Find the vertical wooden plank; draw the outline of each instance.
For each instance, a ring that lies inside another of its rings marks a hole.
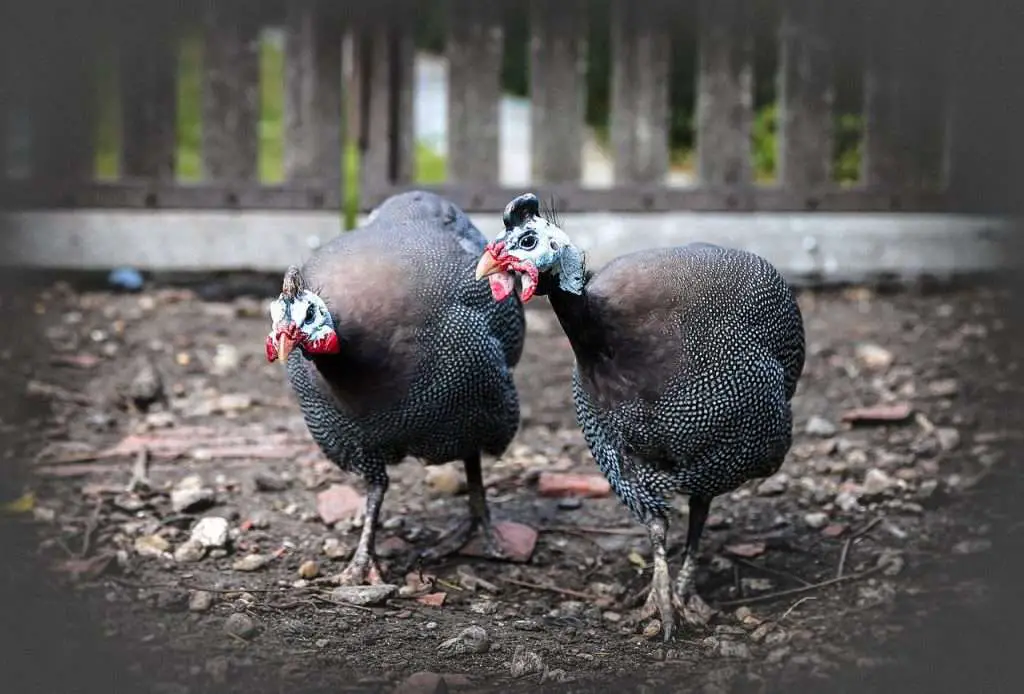
[[[929,8],[933,13],[928,24],[929,31],[925,32],[914,41],[906,42],[906,69],[903,77],[906,87],[901,96],[904,147],[910,149],[904,181],[907,185],[921,189],[940,189],[945,179],[945,142],[949,108],[949,79],[958,31],[953,31],[949,23],[951,12],[942,11],[947,0],[935,0]]]
[[[786,0],[780,30],[779,101],[779,181],[785,188],[802,191],[810,191],[830,184],[833,147],[833,124],[834,80],[832,47],[826,19],[828,8],[817,0]]]
[[[586,3],[582,0],[564,0],[554,4],[544,0],[531,0],[530,76],[532,177],[539,183],[579,183],[582,175],[583,134],[585,130],[586,82]]]
[[[260,22],[253,13],[232,3],[214,2],[205,5],[204,25],[205,33],[203,68],[203,108],[202,141],[204,174],[207,179],[225,181],[258,181]]]
[[[902,130],[900,102],[903,98],[905,55],[900,42],[906,38],[902,28],[896,28],[900,14],[893,5],[882,0],[869,0],[865,5],[865,20],[864,131],[861,180],[869,187],[899,188],[905,169],[906,156],[902,156],[908,143],[901,141]]]
[[[449,27],[446,49],[448,64],[448,166],[451,180],[484,183],[497,183],[500,175],[499,156],[501,70],[503,50],[503,31],[500,12],[502,5],[496,2],[487,3],[476,0],[448,0],[447,20]]]
[[[95,172],[95,137],[96,93],[94,75],[96,53],[94,41],[102,25],[82,6],[74,6],[52,16],[39,16],[29,29],[34,39],[30,54],[39,61],[34,65],[22,65],[32,75],[31,92],[32,104],[31,143],[34,176],[50,180],[91,180]],[[47,8],[38,8],[39,13]]]
[[[663,181],[669,169],[669,94],[670,42],[664,15],[657,5],[629,0],[614,0],[611,10],[611,47],[612,73],[610,130],[614,153],[614,180],[618,183],[654,183]]]
[[[341,201],[343,124],[342,101],[342,22],[339,14],[321,2],[291,2],[287,7],[285,39],[284,169],[285,179],[292,181],[309,181],[325,187],[330,199],[323,201],[333,207]]]
[[[745,0],[700,0],[699,19],[697,122],[697,144],[698,174],[702,184],[714,186],[750,185],[753,181],[753,166],[751,152],[751,131],[753,120],[753,45],[750,3]]]
[[[121,176],[144,177],[165,181],[173,180],[175,175],[177,96],[177,57],[179,34],[173,17],[165,6],[137,8],[133,5],[118,23],[119,71],[121,119]]]
[[[415,48],[413,27],[410,16],[393,12],[389,17],[376,16],[366,19],[359,38],[360,83],[361,103],[361,169],[360,196],[362,201],[393,184],[407,184],[413,180],[415,151],[413,111],[414,69]]]

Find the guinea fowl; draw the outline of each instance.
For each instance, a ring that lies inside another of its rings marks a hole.
[[[734,490],[748,480],[772,475],[779,469],[792,443],[791,400],[804,367],[805,339],[801,312],[790,288],[772,265],[755,254],[703,243],[641,251],[619,257],[594,274],[586,270],[583,254],[555,222],[540,213],[537,196],[526,194],[513,199],[504,211],[504,230],[478,259],[477,278],[487,277],[496,300],[515,292],[518,277],[522,302],[535,295],[546,295],[574,351],[573,394],[577,419],[593,457],[619,499],[648,530],[654,556],[651,586],[641,617],[660,616],[665,640],[671,639],[677,609],[692,623],[706,623],[711,611],[695,590],[696,553],[713,497]],[[665,551],[672,493],[688,494],[689,515],[684,560],[673,586]]]
[[[437,558],[458,551],[480,530],[484,535],[484,553],[498,559],[504,555],[491,523],[482,479],[481,453],[500,456],[518,432],[520,403],[511,373],[522,353],[526,325],[520,300],[494,302],[485,286],[473,279],[473,267],[487,240],[458,206],[435,194],[413,191],[385,199],[362,227],[342,234],[318,249],[301,270],[291,266],[284,277],[282,293],[271,305],[272,329],[265,342],[268,361],[282,360],[309,431],[325,456],[343,469],[359,472],[366,481],[365,523],[353,558],[336,580],[344,584],[382,582],[375,551],[375,537],[381,505],[390,482],[386,467],[412,455],[431,465],[462,459],[466,472],[470,513],[420,558]]]

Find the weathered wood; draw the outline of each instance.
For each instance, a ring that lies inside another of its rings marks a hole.
[[[552,183],[568,183],[580,181],[582,174],[582,153],[585,128],[586,72],[586,3],[582,0],[564,0],[556,4],[541,0],[531,0],[530,77],[531,119],[531,156],[532,174],[535,182]]]
[[[360,69],[360,149],[361,159],[360,196],[398,184],[410,183],[413,179],[415,148],[413,112],[414,68],[415,48],[413,26],[409,16],[393,16],[389,19],[374,17],[363,20],[359,29],[357,44]]]
[[[543,186],[543,199],[554,198],[561,213],[583,212],[650,213],[685,211],[702,212],[804,212],[808,210],[806,195],[778,186],[749,186],[739,190],[735,186],[672,187],[655,184],[618,184],[610,188],[589,188],[574,184],[552,184]],[[887,190],[831,187],[816,193],[815,211],[850,212],[882,212],[895,210],[911,212],[939,212],[945,209],[945,198],[940,193],[929,191],[906,191],[895,197]],[[361,209],[367,212],[390,195],[414,189],[434,191],[447,197],[468,211],[498,213],[513,198],[523,192],[518,188],[457,183],[430,185],[418,183],[414,185],[394,186],[367,194],[361,198]]]
[[[296,182],[307,180],[342,190],[342,151],[343,134],[341,49],[343,33],[340,15],[321,3],[289,3],[287,11],[285,46],[284,165],[286,180]]]
[[[486,3],[475,0],[448,0],[447,22],[449,26],[446,49],[448,64],[448,169],[451,180],[496,183],[499,177],[499,144],[500,126],[499,105],[501,94],[501,70],[503,50],[503,31],[499,3]]]
[[[865,3],[865,53],[862,166],[861,180],[868,186],[897,188],[904,187],[913,156],[905,138],[909,134],[907,130],[908,67],[905,29],[900,24],[900,19],[907,19],[905,12],[900,12],[896,5],[885,0],[871,0]]]
[[[94,40],[100,26],[84,6],[76,5],[50,17],[39,17],[39,24],[29,27],[36,40],[26,53],[18,57],[19,68],[31,75],[31,140],[33,176],[45,179],[89,180],[95,176],[95,134],[96,104],[95,73],[97,52]]]
[[[611,45],[612,75],[610,129],[614,156],[614,180],[618,183],[632,182],[646,183],[663,181],[668,171],[670,160],[668,132],[669,120],[669,92],[670,42],[664,16],[657,6],[638,3],[632,0],[614,0],[611,10]]]
[[[259,19],[231,4],[207,3],[204,18],[205,35],[203,69],[202,141],[204,177],[209,180],[230,181],[245,181],[258,179],[259,123],[259,56],[260,50]]]
[[[164,180],[173,180],[176,168],[177,86],[178,52],[180,36],[165,7],[132,8],[117,26],[121,121],[121,175],[148,177]]]
[[[827,7],[818,0],[786,0],[780,30],[779,105],[779,182],[792,189],[811,191],[830,184],[833,152],[833,119],[834,85],[831,38],[828,34]]]
[[[935,11],[929,22],[930,31],[904,45],[906,66],[904,71],[905,89],[901,92],[902,144],[909,152],[904,180],[905,185],[921,187],[942,187],[945,181],[946,132],[951,104],[949,86],[952,62],[959,59],[956,50],[956,41],[959,34],[949,23],[952,12],[942,10],[949,0],[935,0],[929,9]],[[909,24],[913,18],[906,18]]]
[[[698,26],[697,165],[700,183],[710,185],[750,185],[753,181],[753,166],[751,152],[751,131],[753,120],[753,36],[751,24],[751,4],[746,0],[700,0]]]

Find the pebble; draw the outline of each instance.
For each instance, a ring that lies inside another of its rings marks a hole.
[[[488,633],[481,626],[473,625],[464,629],[457,635],[442,642],[437,649],[439,654],[445,656],[455,656],[469,654],[481,654],[486,652],[490,649],[491,643]]]
[[[476,614],[487,615],[493,615],[498,611],[499,605],[496,601],[489,599],[472,601],[468,606],[469,611]]]
[[[662,627],[662,622],[658,619],[651,619],[644,627],[642,634],[646,639],[653,639],[661,633]]]
[[[205,548],[198,542],[190,539],[179,546],[174,552],[174,560],[179,563],[192,563],[200,561],[205,556]]]
[[[432,694],[447,693],[450,687],[467,687],[472,683],[465,675],[449,673],[436,673],[425,671],[420,671],[412,674],[393,690],[391,694]]]
[[[718,642],[717,652],[720,656],[728,658],[747,659],[751,658],[751,652],[748,645],[740,641],[723,639]]]
[[[876,497],[885,495],[891,492],[899,485],[899,481],[878,468],[871,468],[865,475],[861,490],[862,496],[869,497]]]
[[[878,371],[885,371],[892,365],[894,358],[892,352],[876,344],[862,343],[855,348],[855,356],[861,364],[871,370]]]
[[[757,488],[757,494],[764,496],[778,495],[785,492],[789,483],[789,476],[784,473],[778,473],[766,479],[759,484]]]
[[[241,613],[234,613],[226,619],[223,627],[225,632],[231,635],[244,639],[248,639],[255,635],[258,631],[258,627],[252,618],[245,614]]]
[[[959,542],[952,547],[953,553],[962,555],[973,554],[986,551],[992,548],[992,541],[985,539],[970,539]]]
[[[370,606],[382,603],[396,594],[400,587],[393,584],[381,584],[379,585],[339,586],[333,589],[330,595],[332,600],[342,603],[347,603],[360,606]]]
[[[206,612],[212,607],[214,598],[211,592],[202,590],[192,591],[189,600],[188,609],[192,612]]]
[[[448,463],[448,464],[426,467],[425,482],[435,496],[455,496],[466,490],[466,483],[459,464]]]
[[[191,534],[191,539],[206,548],[220,548],[226,546],[228,539],[229,523],[225,518],[217,517],[206,517],[199,520],[193,528]]]
[[[951,451],[959,447],[961,440],[961,436],[959,432],[956,428],[948,427],[942,427],[936,429],[934,433],[941,449],[946,452]]]
[[[827,525],[829,518],[828,514],[821,512],[812,512],[804,515],[804,522],[809,528],[816,529],[820,529]]]
[[[523,677],[531,674],[544,672],[544,665],[543,660],[540,655],[533,651],[528,650],[521,645],[517,645],[513,654],[510,664],[510,669],[512,677],[517,678]]]
[[[828,438],[834,436],[838,430],[835,424],[824,418],[817,415],[812,415],[809,419],[805,427],[805,431],[807,435],[823,438]]]
[[[182,479],[170,493],[171,508],[177,513],[189,513],[199,511],[215,504],[216,496],[214,490],[204,486],[201,477],[193,475]]]
[[[134,550],[141,556],[161,558],[167,556],[170,548],[170,543],[164,538],[158,535],[147,535],[136,538],[134,545]]]
[[[849,491],[842,491],[836,495],[834,502],[836,506],[845,512],[850,512],[860,507],[860,503],[856,495]]]
[[[211,361],[210,373],[217,376],[226,376],[238,369],[241,363],[241,357],[238,349],[234,346],[230,344],[219,344]]]
[[[257,473],[253,478],[253,483],[257,491],[264,492],[279,492],[287,490],[290,486],[290,481],[268,473]]]
[[[314,560],[307,560],[301,564],[298,570],[298,574],[301,578],[308,579],[315,578],[319,573],[319,566]]]
[[[341,559],[346,557],[351,552],[350,548],[335,537],[326,538],[323,544],[323,552],[329,559]]]
[[[269,563],[270,558],[264,555],[258,554],[249,554],[237,560],[233,563],[231,568],[236,571],[251,572],[261,569]]]
[[[332,484],[329,488],[317,494],[317,512],[323,522],[328,525],[332,525],[346,519],[350,519],[357,516],[363,512],[365,505],[364,497],[354,488],[350,485]]]

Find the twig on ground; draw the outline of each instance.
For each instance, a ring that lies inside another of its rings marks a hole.
[[[782,615],[779,619],[779,621],[785,620],[794,609],[806,601],[817,599],[812,596],[806,596],[799,599],[792,604]]]
[[[550,592],[592,602],[598,600],[597,596],[575,590],[543,585],[521,580],[503,577],[498,577],[502,582],[530,589]]]
[[[854,541],[865,535],[879,523],[883,519],[880,517],[875,517],[872,521],[868,522],[865,526],[850,535],[845,542],[842,548],[836,572],[836,578],[842,578],[848,555]]]
[[[168,582],[164,583],[152,582],[140,582],[113,576],[104,576],[109,579],[124,586],[141,589],[162,588],[180,588],[219,594],[244,593],[280,593],[293,591],[297,589],[284,587],[264,588],[251,588],[247,587],[233,588],[219,588],[183,582]]]
[[[732,607],[768,601],[784,597],[798,595],[842,583],[862,579],[881,571],[886,565],[872,567],[856,574],[850,574],[801,587],[734,600],[718,603],[718,607]]]
[[[92,539],[97,529],[99,522],[99,516],[104,503],[102,499],[98,499],[95,504],[92,512],[90,515],[83,535],[82,546],[77,556],[81,559],[87,558],[91,549]]]
[[[729,559],[738,564],[759,571],[798,582],[804,586],[810,586],[810,582],[793,574],[761,565],[742,558],[733,556]]]

